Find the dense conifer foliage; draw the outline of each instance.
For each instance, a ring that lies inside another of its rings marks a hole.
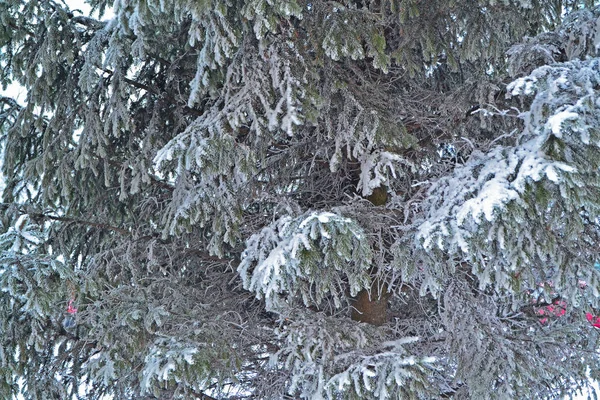
[[[96,12],[88,16],[58,0],[4,0],[0,2],[0,83],[21,85],[28,93],[24,102],[0,96],[3,188],[0,227],[0,397],[47,398],[183,399],[200,398],[307,399],[556,398],[573,394],[599,375],[600,257],[600,10],[593,1],[559,0],[337,0],[87,0]],[[115,17],[101,18],[108,6]]]

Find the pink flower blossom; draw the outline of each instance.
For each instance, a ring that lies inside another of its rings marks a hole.
[[[596,316],[589,312],[587,312],[586,315],[586,319],[590,322],[592,326],[596,328],[600,328],[600,317]]]
[[[70,299],[68,303],[67,312],[67,313],[72,314],[72,315],[77,313],[77,307],[76,309],[73,305],[74,299]]]

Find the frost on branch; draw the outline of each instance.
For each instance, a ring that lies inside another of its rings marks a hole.
[[[375,188],[385,184],[392,178],[399,178],[400,166],[415,170],[411,162],[397,154],[387,151],[381,150],[381,143],[386,143],[391,148],[403,149],[412,147],[415,139],[408,133],[390,125],[384,112],[369,107],[347,90],[342,88],[333,90],[332,97],[339,97],[341,101],[337,104],[332,103],[327,105],[332,116],[327,118],[325,124],[327,137],[334,142],[335,147],[329,161],[329,167],[332,173],[338,171],[344,160],[357,160],[360,164],[357,189],[364,196],[369,196]]]
[[[427,398],[435,393],[428,381],[428,377],[435,365],[435,359],[431,357],[420,357],[411,355],[411,345],[419,338],[407,337],[387,342],[381,330],[367,324],[357,325],[349,321],[326,317],[321,314],[313,315],[298,313],[286,320],[279,329],[278,336],[282,342],[281,349],[271,359],[272,366],[284,366],[292,372],[288,393],[306,399],[369,398]]]
[[[353,10],[334,4],[322,5],[322,17],[319,29],[326,33],[321,43],[322,48],[327,56],[336,61],[346,58],[354,60],[361,60],[368,57],[372,59],[373,67],[387,73],[391,62],[391,57],[386,52],[386,40],[384,36],[376,25],[370,24],[367,30],[363,25],[370,22],[368,13],[358,13]]]
[[[545,177],[556,183],[559,181],[558,172],[574,172],[573,167],[544,158],[539,151],[543,143],[543,138],[538,137],[516,148],[496,148],[486,154],[477,153],[472,155],[470,160],[464,167],[458,168],[452,176],[443,178],[432,187],[439,195],[434,200],[444,199],[442,204],[437,203],[430,209],[429,218],[420,227],[417,238],[423,239],[423,246],[428,249],[435,245],[441,249],[460,250],[465,253],[469,252],[468,239],[472,236],[469,227],[478,225],[484,220],[492,222],[498,213],[512,201],[518,201],[529,183],[538,181]]]
[[[209,115],[198,119],[157,153],[154,162],[156,170],[170,171],[173,166],[175,171],[175,185],[172,201],[168,211],[163,217],[164,235],[174,235],[189,228],[196,223],[202,226],[211,225],[213,233],[209,249],[213,254],[222,254],[223,243],[236,244],[241,209],[240,198],[247,186],[250,174],[255,170],[253,154],[247,151],[245,147],[237,145],[235,137],[227,133],[222,121],[216,115]]]
[[[349,286],[351,296],[359,291],[369,287],[370,280],[368,272],[371,262],[372,255],[368,239],[363,231],[353,220],[328,212],[309,212],[295,218],[286,215],[249,238],[238,269],[246,289],[256,292],[259,298],[264,297],[268,308],[275,311],[284,306],[286,301],[291,303],[295,296],[301,295],[304,305],[319,305],[325,298],[331,298],[336,308],[341,307],[346,298],[345,287]]]
[[[150,349],[144,360],[144,367],[141,373],[142,376],[141,387],[144,394],[150,392],[158,386],[151,381],[166,382],[177,382],[183,376],[191,381],[201,381],[203,375],[208,375],[206,370],[193,371],[195,362],[195,356],[198,352],[196,348],[188,345],[173,338],[158,338]],[[157,395],[161,392],[157,389],[155,395]]]
[[[62,338],[48,334],[49,328],[60,325],[60,321],[64,316],[66,282],[75,277],[69,265],[51,254],[44,252],[39,244],[45,242],[49,232],[25,215],[20,215],[13,225],[0,234],[0,311],[0,370],[10,375],[3,375],[3,379],[12,374],[12,366],[16,364],[21,371],[30,368],[35,371],[42,371],[44,362],[52,356],[52,352],[61,345]],[[32,392],[53,391],[59,386],[52,376],[36,374],[35,382],[27,383],[27,388]],[[11,398],[10,388],[0,383],[0,398]],[[24,358],[23,352],[28,352],[31,356]],[[11,325],[11,321],[18,321],[18,324]],[[22,357],[15,357],[18,353]]]
[[[288,19],[292,16],[302,20],[302,8],[296,0],[252,0],[247,2],[242,11],[242,15],[253,22],[253,30],[257,39],[263,39],[265,35],[269,32],[275,31],[280,22],[280,17]]]
[[[389,174],[395,179],[397,178],[396,173],[395,166],[407,162],[398,155],[385,151],[375,151],[362,154],[359,158],[361,169],[358,185],[359,192],[364,196],[368,196],[372,194],[374,189],[378,188],[387,183]]]
[[[95,8],[114,3],[114,19],[103,22],[67,9],[63,1],[0,1],[1,83],[18,82],[28,90],[24,107],[1,97],[0,125],[5,184],[0,251],[0,398],[176,398],[285,398],[428,398],[547,397],[586,381],[585,370],[600,371],[592,349],[599,332],[584,319],[597,315],[598,280],[592,266],[598,253],[597,71],[593,60],[534,69],[542,65],[597,55],[597,11],[583,11],[564,16],[583,1],[489,0],[477,2],[417,1],[177,0],[87,0]],[[507,104],[496,96],[506,78],[505,49],[524,35],[549,29],[565,17],[566,27],[511,51],[515,76],[526,76],[509,88],[516,100]],[[385,296],[379,296],[383,326],[376,327],[349,319],[349,299],[385,287]],[[537,309],[551,310],[527,289],[549,280],[557,296],[568,305],[561,316],[542,324]],[[456,148],[461,136],[477,150],[466,164],[444,165],[436,155],[440,145]],[[505,110],[477,121],[469,111],[490,101],[497,108],[523,109],[524,130]],[[382,189],[392,199],[377,208],[354,195],[367,196]],[[79,311],[76,326],[66,331],[62,322],[74,297]],[[564,289],[581,278],[590,285],[585,288]],[[501,134],[516,127],[514,136]]]
[[[598,197],[600,193],[600,179],[597,172],[600,165],[600,136],[597,128],[600,124],[600,58],[540,67],[527,76],[517,80],[508,86],[509,95],[520,98],[523,103],[530,103],[529,110],[519,115],[525,124],[516,146],[507,148],[498,146],[486,153],[476,152],[466,164],[455,169],[454,173],[437,181],[430,189],[426,217],[418,229],[417,238],[425,249],[432,252],[446,252],[471,259],[478,265],[472,269],[480,279],[480,286],[484,287],[493,281],[501,287],[509,288],[512,281],[509,274],[523,269],[521,279],[531,282],[549,279],[543,274],[536,276],[534,265],[544,269],[549,265],[560,266],[552,279],[560,287],[581,278],[599,280],[591,270],[597,253],[588,249],[574,257],[566,249],[576,249],[584,243],[595,243],[597,234],[590,222],[599,216]]]
[[[190,85],[191,91],[188,102],[190,107],[195,105],[201,98],[207,94],[214,96],[215,93],[211,90],[213,85],[217,82],[220,77],[218,69],[224,66],[233,55],[239,44],[239,32],[227,18],[223,10],[218,10],[215,12],[207,13],[203,10],[197,18],[194,18],[194,23],[190,30],[190,36],[189,43],[192,47],[198,42],[202,43],[202,48],[198,55],[196,74]]]
[[[582,58],[589,56],[596,57],[600,48],[600,25],[599,21],[600,13],[600,8],[583,9],[572,12],[565,16],[562,26],[558,30],[544,33],[532,38],[526,37],[523,42],[513,45],[507,53],[509,57],[509,73],[514,77],[530,74],[535,67]]]

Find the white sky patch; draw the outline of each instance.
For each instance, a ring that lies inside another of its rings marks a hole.
[[[26,90],[20,85],[16,83],[12,83],[7,86],[6,90],[2,90],[0,87],[0,96],[10,97],[16,101],[19,105],[24,106],[26,98]]]

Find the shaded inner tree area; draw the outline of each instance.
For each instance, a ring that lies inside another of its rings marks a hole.
[[[574,395],[599,376],[598,331],[600,284],[600,11],[595,1],[561,0],[339,0],[88,0],[91,16],[55,0],[0,1],[0,84],[19,84],[28,93],[24,102],[0,95],[3,190],[0,206],[0,397],[32,399],[309,399],[560,398]],[[113,18],[101,18],[109,7]]]

